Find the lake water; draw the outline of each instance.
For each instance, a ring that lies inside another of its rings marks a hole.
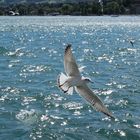
[[[47,17],[0,17],[0,140],[86,140],[140,140],[140,16],[125,16],[113,17],[109,16],[91,17],[73,17],[69,16]],[[88,104],[75,92],[71,95],[67,95],[58,89],[56,82],[57,77],[60,72],[64,71],[63,64],[63,56],[65,47],[68,43],[72,44],[75,57],[79,66],[86,66],[83,75],[91,78],[94,83],[89,85],[92,89],[103,101],[112,112],[117,119],[114,121],[111,120],[103,114],[96,111]]]

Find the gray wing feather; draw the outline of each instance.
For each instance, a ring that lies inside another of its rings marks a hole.
[[[102,112],[108,116],[111,116],[109,117],[114,118],[112,114],[102,102],[99,97],[92,92],[89,87],[85,84],[84,86],[80,86],[76,87],[76,91],[84,98],[85,98],[87,102],[89,102],[92,106],[96,108],[96,110]]]
[[[80,76],[80,73],[77,65],[74,57],[71,50],[71,45],[68,45],[65,50],[64,61],[64,65],[65,71],[68,76]]]

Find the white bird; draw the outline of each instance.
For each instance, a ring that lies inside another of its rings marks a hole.
[[[88,103],[98,111],[102,112],[108,116],[112,118],[114,118],[112,114],[103,103],[99,97],[93,93],[93,92],[87,85],[87,83],[92,82],[89,78],[84,78],[86,77],[81,76],[80,71],[77,65],[74,57],[71,50],[71,46],[72,45],[68,44],[65,50],[64,59],[64,67],[66,74],[62,73],[58,76],[58,84],[59,88],[64,91],[64,93],[72,94],[73,92],[73,88],[75,88],[76,92],[80,94]]]

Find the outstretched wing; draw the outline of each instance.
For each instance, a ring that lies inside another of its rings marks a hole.
[[[65,71],[68,76],[80,76],[80,73],[77,65],[74,57],[71,50],[71,45],[67,45],[66,50],[65,48],[64,61],[64,65]]]
[[[98,96],[94,94],[86,84],[85,85],[76,87],[76,91],[85,99],[86,99],[86,101],[90,103],[93,107],[95,107],[96,110],[102,112],[108,116],[111,116],[109,117],[114,118],[112,114],[103,103]]]

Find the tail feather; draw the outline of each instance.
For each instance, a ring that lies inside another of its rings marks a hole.
[[[62,72],[59,76],[59,80],[61,86],[68,78],[64,73],[63,73]]]
[[[73,87],[71,87],[69,88],[69,86],[68,83],[65,83],[68,80],[68,77],[64,73],[62,73],[58,76],[58,81],[57,82],[58,82],[58,85],[62,91],[66,92],[67,93],[71,95],[73,93]],[[68,88],[70,89],[68,90]],[[64,83],[65,83],[65,84]],[[63,85],[64,84],[64,85]],[[68,91],[67,90],[68,90]],[[67,91],[67,92],[66,92]]]
[[[73,87],[70,87],[68,91],[66,92],[70,95],[74,94],[73,93]]]

